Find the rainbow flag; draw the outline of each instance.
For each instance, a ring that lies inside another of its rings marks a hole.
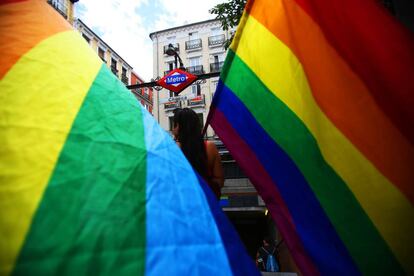
[[[106,67],[78,33],[44,0],[4,2],[0,3],[0,51],[2,55],[0,73],[0,275],[232,275],[258,275],[257,270],[211,192],[197,176],[169,135],[159,127],[151,116],[117,78]]]
[[[414,275],[414,208],[414,108],[414,45],[412,36],[375,1],[350,0],[346,1],[300,0],[249,0],[224,65],[209,117],[212,126],[238,163],[248,176],[266,203],[298,266],[304,275]]]

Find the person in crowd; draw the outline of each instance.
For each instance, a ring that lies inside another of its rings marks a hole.
[[[221,189],[224,183],[224,178],[220,155],[214,143],[210,141],[204,141],[202,134],[202,127],[198,116],[191,108],[177,108],[174,112],[172,133],[176,142],[190,163],[200,176],[203,177],[219,200],[221,193]]]
[[[257,266],[259,270],[264,271],[272,272],[276,272],[280,271],[280,269],[278,261],[277,262],[278,257],[277,246],[276,247],[270,238],[270,237],[266,236],[263,240],[263,244],[258,250],[256,256],[256,266]]]

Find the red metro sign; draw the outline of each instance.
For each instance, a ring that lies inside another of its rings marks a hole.
[[[163,87],[176,93],[177,94],[183,90],[196,80],[197,78],[196,76],[180,69],[175,69],[161,79],[157,81],[157,84]]]

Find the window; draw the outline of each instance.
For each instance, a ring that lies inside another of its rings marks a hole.
[[[200,57],[193,57],[195,58],[190,58],[189,61],[190,66],[195,66],[200,65]]]
[[[200,121],[201,127],[203,127],[203,123],[204,125],[203,120],[203,113],[197,113],[197,117],[198,116]]]
[[[174,97],[175,95],[175,93],[174,92],[170,90],[169,93],[169,97]]]
[[[164,72],[164,76],[170,73],[174,68],[174,62],[172,61],[170,62],[168,62],[164,65],[166,66],[166,70]]]
[[[167,37],[167,45],[171,43],[172,44],[174,44],[176,41],[176,37],[174,36],[169,36],[171,37]]]
[[[199,39],[198,38],[198,32],[190,32],[189,35],[189,40]]]
[[[115,59],[111,58],[111,71],[116,75],[118,75],[117,65],[117,61]]]
[[[105,62],[106,62],[105,57],[105,52],[102,48],[98,47],[98,56]]]
[[[82,36],[87,42],[89,44],[91,39],[86,35],[87,34],[82,33]]]
[[[219,61],[219,56],[218,55],[214,55],[213,57],[214,59],[214,63],[218,63]]]
[[[199,57],[195,57],[193,58],[189,58],[189,67],[187,69],[189,73],[195,74],[199,74],[203,73],[203,66],[201,64],[201,58]]]
[[[116,68],[117,66],[117,61],[115,59],[111,58],[111,67],[112,67]]]
[[[201,94],[201,88],[200,84],[195,84],[197,85],[193,85],[191,86],[193,95],[198,96],[202,95]]]
[[[214,27],[216,28],[212,28],[211,31],[211,35],[213,36],[220,35],[221,33],[221,28],[219,27]]]
[[[52,6],[60,13],[66,18],[67,18],[68,11],[68,7],[66,3],[66,1],[62,0],[48,0],[47,2]]]
[[[169,130],[172,131],[173,129],[173,116],[170,116],[169,119]]]

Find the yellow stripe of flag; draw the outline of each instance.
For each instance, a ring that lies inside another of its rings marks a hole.
[[[3,214],[0,218],[0,228],[4,231],[0,240],[0,274],[9,274],[13,267],[43,193],[52,174],[59,155],[78,111],[89,89],[101,66],[99,59],[90,53],[91,50],[76,31],[67,31],[47,38],[26,54],[14,65],[0,82],[0,129],[1,145],[8,145],[1,150],[0,169],[0,208]]]

